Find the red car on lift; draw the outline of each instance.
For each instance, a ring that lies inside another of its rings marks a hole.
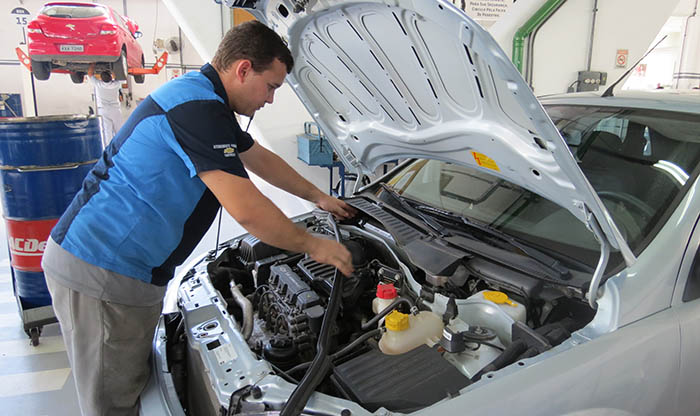
[[[29,39],[28,49],[33,75],[40,80],[47,80],[52,71],[69,72],[72,82],[81,83],[93,64],[92,72],[100,75],[103,81],[110,81],[114,78],[121,81],[127,80],[128,68],[141,68],[145,65],[143,52],[136,39],[143,35],[134,21],[119,14],[109,6],[93,3],[63,2],[52,2],[44,5],[36,18],[31,21],[27,27]],[[134,75],[134,80],[138,83],[144,83],[145,75]]]

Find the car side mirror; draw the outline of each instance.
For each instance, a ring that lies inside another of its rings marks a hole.
[[[140,31],[135,31],[133,34],[134,38],[138,39],[139,38],[143,36],[143,33]]]

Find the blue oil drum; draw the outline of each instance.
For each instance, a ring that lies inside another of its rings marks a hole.
[[[40,264],[50,231],[82,185],[82,181],[101,155],[102,149],[100,119],[94,116],[69,115],[0,119],[0,183],[2,187],[1,202],[7,233],[14,283],[15,293],[21,306],[25,309],[49,305],[51,301]]]

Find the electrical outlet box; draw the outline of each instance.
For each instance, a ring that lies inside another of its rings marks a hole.
[[[591,71],[578,71],[578,79],[576,85],[576,92],[587,91],[597,91],[601,85],[605,85],[607,81],[607,72]]]

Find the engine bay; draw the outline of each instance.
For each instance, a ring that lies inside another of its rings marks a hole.
[[[361,202],[354,205],[365,208],[359,216],[338,226],[338,238],[352,254],[354,270],[353,276],[336,275],[334,267],[318,263],[304,254],[287,252],[268,245],[249,234],[228,242],[185,275],[178,291],[179,312],[166,316],[168,366],[180,401],[189,414],[251,414],[280,409],[311,366],[318,351],[320,334],[336,278],[344,278],[336,318],[329,325],[328,349],[329,369],[314,388],[318,398],[308,404],[321,414],[341,414],[346,409],[353,414],[368,414],[379,409],[407,413],[425,408],[502,369],[553,348],[592,320],[595,312],[587,304],[575,277],[557,282],[499,264],[456,246],[420,233],[406,222],[374,216]],[[320,238],[335,238],[335,231],[325,216],[316,213],[297,220],[297,224]]]

